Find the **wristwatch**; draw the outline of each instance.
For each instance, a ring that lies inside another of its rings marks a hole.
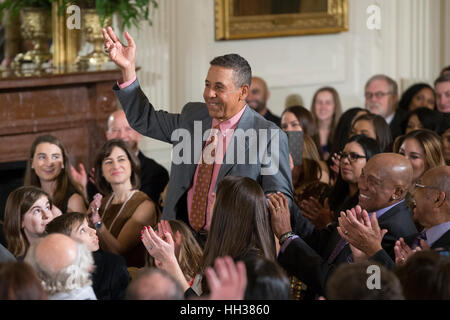
[[[102,221],[100,220],[94,224],[95,229],[98,230],[100,229],[102,225]]]

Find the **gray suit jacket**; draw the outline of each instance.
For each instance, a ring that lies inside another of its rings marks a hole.
[[[137,131],[146,136],[169,143],[173,144],[173,152],[170,176],[162,218],[167,220],[174,219],[180,219],[187,222],[187,211],[186,196],[187,192],[192,185],[195,172],[205,142],[202,138],[207,130],[211,129],[212,119],[205,104],[197,102],[186,104],[183,108],[181,114],[174,114],[163,111],[156,111],[140,88],[138,79],[129,86],[121,90],[115,85],[113,89],[123,108],[130,125]],[[258,182],[266,194],[279,191],[285,194],[291,202],[293,197],[291,171],[289,165],[288,143],[286,134],[275,125],[261,116],[247,106],[235,130],[235,138],[237,129],[241,129],[245,132],[257,132],[254,136],[228,146],[224,159],[233,149],[235,157],[231,162],[224,160],[219,172],[217,183],[227,175],[250,177]],[[244,156],[245,160],[242,165],[237,157]],[[274,169],[273,174],[267,174],[270,168]],[[266,163],[269,158],[272,162]],[[180,158],[184,159],[180,162]]]

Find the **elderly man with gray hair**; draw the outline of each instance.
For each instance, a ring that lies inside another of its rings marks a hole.
[[[406,116],[407,112],[402,109],[398,108],[397,109],[399,97],[397,83],[391,78],[383,74],[378,74],[373,76],[366,82],[365,89],[365,108],[372,113],[382,116],[390,126],[393,139],[402,134],[401,126]]]
[[[92,287],[91,274],[94,266],[92,254],[83,244],[76,241],[65,235],[55,233],[42,238],[37,245],[31,247],[24,260],[33,267],[41,281],[43,286],[51,300],[97,300]]]

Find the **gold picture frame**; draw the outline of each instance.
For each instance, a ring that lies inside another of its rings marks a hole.
[[[348,0],[241,0],[215,0],[215,40],[227,40],[257,38],[302,35],[313,34],[336,33],[344,31],[348,31]],[[280,10],[274,10],[282,13],[274,13],[273,6],[274,3],[291,5],[290,8],[283,8]],[[264,6],[264,3],[272,3],[272,7],[268,6]]]

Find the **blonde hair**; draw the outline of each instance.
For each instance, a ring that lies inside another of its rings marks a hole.
[[[435,132],[427,129],[420,129],[409,132],[408,134],[399,137],[395,140],[393,148],[395,153],[398,153],[403,142],[408,139],[413,139],[417,141],[423,149],[425,154],[426,162],[426,170],[440,166],[445,165],[445,160],[443,154],[443,148],[442,144],[441,139]]]

